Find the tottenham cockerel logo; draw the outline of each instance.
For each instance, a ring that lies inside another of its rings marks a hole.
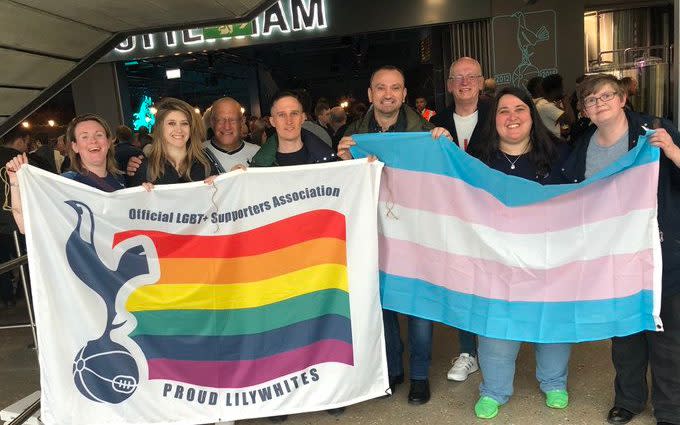
[[[73,379],[78,390],[88,399],[102,403],[119,403],[130,397],[136,389],[139,381],[139,370],[136,362],[127,348],[111,340],[111,332],[125,323],[114,324],[115,313],[115,301],[119,290],[131,279],[149,273],[149,268],[143,245],[135,246],[124,252],[120,259],[116,270],[111,270],[105,265],[97,254],[93,240],[95,225],[93,214],[90,208],[82,202],[70,200],[65,202],[74,209],[77,215],[76,225],[66,244],[66,254],[69,265],[75,275],[104,301],[106,308],[106,326],[102,334],[96,339],[88,341],[86,345],[78,351],[73,363]]]

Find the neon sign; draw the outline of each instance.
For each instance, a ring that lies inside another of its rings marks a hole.
[[[211,28],[170,31],[162,33],[146,34],[139,36],[130,36],[113,50],[123,55],[132,52],[139,46],[144,50],[152,50],[158,45],[163,45],[167,48],[196,45],[214,42],[216,38],[237,38],[267,36],[276,33],[287,33],[301,31],[309,31],[326,28],[327,24],[325,5],[325,0],[290,0],[286,1],[288,8],[284,7],[283,1],[279,0],[251,22],[233,25],[229,31],[224,26]],[[245,33],[234,33],[233,28],[243,28],[247,26],[249,30]],[[215,35],[216,30],[225,33],[223,36]]]
[[[138,131],[141,126],[146,127],[150,132],[155,124],[155,116],[151,112],[151,107],[153,103],[152,99],[148,96],[143,96],[142,101],[139,108],[139,111],[133,114],[134,119],[133,126],[134,131]]]

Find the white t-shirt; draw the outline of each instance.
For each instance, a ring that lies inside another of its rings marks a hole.
[[[240,164],[246,166],[248,166],[254,155],[259,151],[260,147],[251,143],[243,142],[243,145],[238,149],[229,153],[211,141],[206,141],[203,146],[211,152],[215,156],[226,172],[230,171],[233,166]]]
[[[464,117],[459,115],[454,112],[453,117],[455,123],[456,129],[457,142],[459,146],[462,150],[466,150],[475,127],[478,121],[478,111],[475,111],[474,113]]]
[[[556,137],[561,137],[560,125],[557,121],[561,115],[565,113],[565,112],[553,103],[543,98],[537,98],[535,102],[537,110],[543,122],[549,131],[553,133]]]

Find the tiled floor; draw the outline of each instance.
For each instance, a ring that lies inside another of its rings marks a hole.
[[[445,375],[457,345],[457,331],[437,324],[435,331],[431,377],[432,399],[428,404],[421,406],[412,406],[405,403],[409,385],[402,385],[391,398],[372,400],[352,406],[340,417],[333,417],[324,412],[292,415],[286,423],[291,425],[312,424],[415,424],[437,425],[442,424],[604,424],[606,414],[612,402],[612,385],[613,373],[608,342],[586,343],[575,346],[572,353],[569,384],[570,404],[568,409],[560,411],[546,408],[534,376],[534,364],[533,351],[530,345],[523,346],[517,365],[514,396],[508,404],[502,408],[497,418],[490,421],[476,420],[473,411],[473,406],[478,397],[478,388],[481,377],[480,373],[473,374],[465,383],[454,383],[446,380]],[[39,388],[39,376],[36,353],[28,346],[33,342],[29,328],[28,329],[0,330],[0,410]],[[26,319],[25,306],[21,302],[17,307],[10,308],[0,307],[0,324],[15,323]],[[636,418],[630,425],[650,425],[655,423],[649,408],[645,413]],[[239,422],[250,425],[270,424],[268,420],[260,419]]]

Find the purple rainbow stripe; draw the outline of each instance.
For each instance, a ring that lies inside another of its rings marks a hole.
[[[588,261],[577,261],[558,267],[542,270],[525,269],[506,265],[493,261],[452,254],[425,247],[412,242],[394,239],[380,235],[380,269],[388,274],[421,280],[457,292],[495,300],[534,302],[561,302],[598,300],[627,297],[636,294],[641,290],[653,290],[653,256],[651,248],[637,253],[606,256]],[[597,286],[590,283],[597,282]]]
[[[194,361],[159,359],[148,360],[149,372],[149,379],[160,379],[171,380],[201,386],[217,388],[241,388],[255,385],[283,377],[288,374],[302,370],[312,365],[329,362],[335,362],[353,365],[353,352],[352,345],[338,340],[325,340],[290,351],[255,360],[239,361]]]
[[[614,177],[600,180],[579,190],[568,193],[538,204],[516,207],[508,207],[486,191],[472,186],[459,179],[446,176],[386,167],[381,182],[380,201],[458,218],[464,221],[484,225],[500,231],[523,234],[557,231],[604,220],[629,213],[629,211],[656,208],[656,181],[658,177],[658,161],[627,170],[623,173]]]

